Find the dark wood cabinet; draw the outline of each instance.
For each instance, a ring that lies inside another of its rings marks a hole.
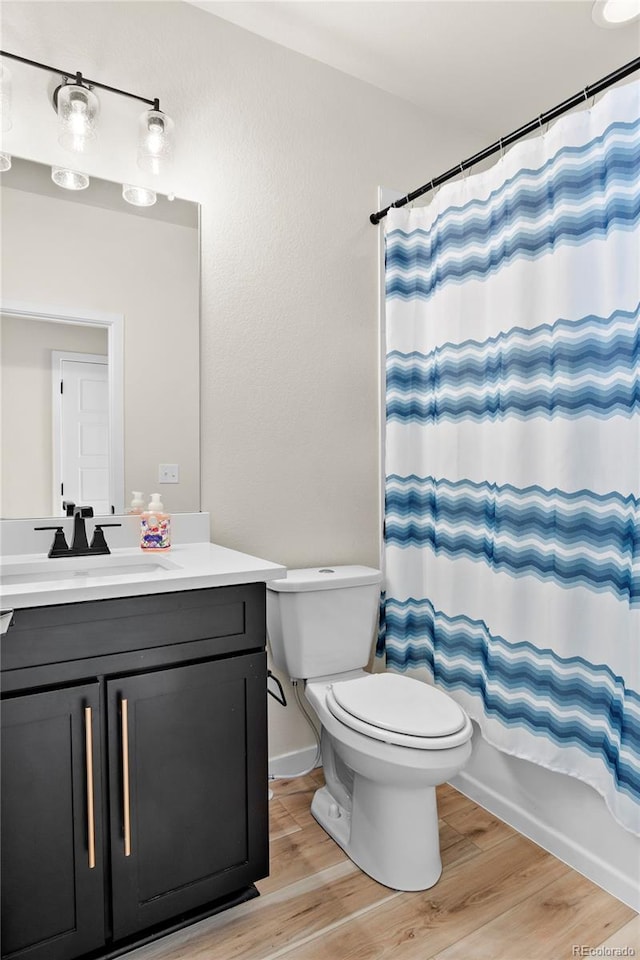
[[[2,949],[5,956],[17,957],[28,956],[30,960],[56,960],[80,955],[105,943],[103,857],[95,854],[102,846],[102,806],[98,683],[16,697],[2,702],[2,786],[1,803]]]
[[[157,611],[157,598],[141,597],[126,601],[98,601],[74,606],[16,611],[14,628],[3,638],[2,765],[2,957],[30,960],[71,960],[89,954],[92,958],[140,941],[144,934],[217,909],[232,898],[255,895],[252,883],[268,873],[266,669],[263,584],[163,595],[164,628],[154,632],[158,622],[145,616],[147,609]],[[79,656],[62,661],[57,639]]]
[[[259,759],[266,750],[263,708],[264,673],[260,656],[241,656],[218,662],[196,664],[108,682],[110,807],[111,813],[111,857],[113,876],[113,926],[115,939],[133,934],[237,889],[267,872],[265,804],[266,772]]]

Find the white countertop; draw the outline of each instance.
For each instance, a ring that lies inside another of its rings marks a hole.
[[[71,558],[47,559],[46,554],[22,554],[3,558],[1,566],[10,575],[6,584],[0,586],[1,605],[3,610],[152,594],[256,582],[264,582],[286,576],[286,568],[281,565],[214,544],[202,542],[173,545],[169,551],[146,551],[130,547],[113,549],[109,555],[83,559],[93,572],[104,570],[105,574],[111,565],[140,562],[150,566],[167,564],[168,569],[138,570],[133,566],[117,574],[95,575],[79,574],[72,569],[74,562]],[[54,580],[36,579],[22,583],[14,582],[22,569],[26,572],[35,565],[54,571],[58,578]],[[69,570],[69,578],[64,578],[65,570]]]

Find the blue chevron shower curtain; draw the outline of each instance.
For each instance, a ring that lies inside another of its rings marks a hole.
[[[386,300],[385,581],[378,650],[391,670],[428,670],[429,679],[452,695],[478,723],[486,740],[501,750],[586,781],[602,795],[613,816],[628,830],[640,835],[640,83],[612,90],[589,110],[563,118],[546,133],[513,148],[491,170],[444,187],[428,208],[391,210],[386,221]]]

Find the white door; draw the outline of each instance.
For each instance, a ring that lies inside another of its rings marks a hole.
[[[92,506],[96,516],[112,513],[109,486],[109,394],[107,357],[77,354],[74,358],[58,355],[57,364],[54,357],[54,369],[58,369],[60,378],[58,433],[58,455],[54,450],[54,462],[58,461],[58,474],[54,479],[54,495],[57,493],[59,509],[55,512],[62,515],[62,500],[69,500],[82,505]]]

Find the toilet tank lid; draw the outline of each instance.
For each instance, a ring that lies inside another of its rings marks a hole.
[[[279,592],[295,592],[323,590],[365,585],[381,584],[382,580],[382,571],[370,567],[357,565],[327,565],[320,567],[288,570],[287,577],[268,581],[266,585],[268,590]]]

